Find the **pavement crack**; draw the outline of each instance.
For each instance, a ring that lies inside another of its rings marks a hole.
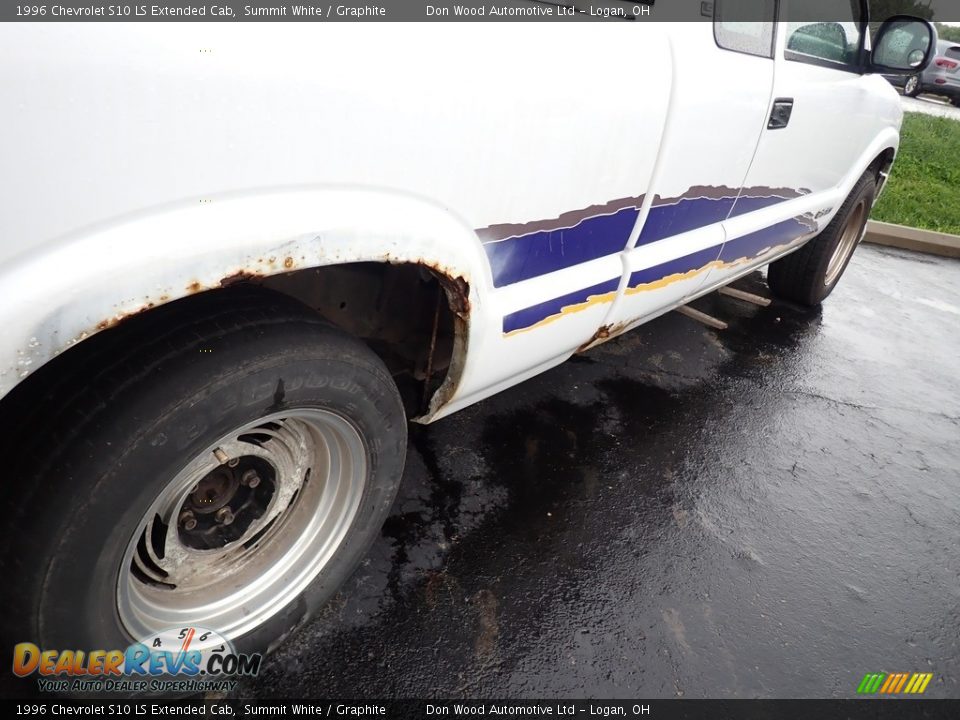
[[[805,390],[783,390],[784,394],[791,395],[797,395],[809,398],[823,401],[864,411],[877,410],[881,410],[886,409],[879,406],[871,405],[867,405],[841,400]]]
[[[905,508],[911,520],[917,525],[922,528],[926,529],[930,529],[928,525],[919,519],[917,517],[912,510],[908,504],[904,504],[904,508]]]
[[[863,411],[907,412],[930,416],[956,423],[960,422],[960,416],[954,416],[940,411],[898,406],[891,406],[871,405],[842,400],[805,390],[791,390],[782,390],[783,394],[801,396]]]

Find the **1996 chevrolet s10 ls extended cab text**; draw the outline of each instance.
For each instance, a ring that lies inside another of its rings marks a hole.
[[[866,2],[754,1],[759,17],[728,20],[720,1],[712,18],[677,23],[633,22],[470,25],[180,24],[19,24],[0,27],[0,87],[4,101],[0,186],[0,415],[4,445],[3,638],[59,648],[110,648],[186,625],[212,628],[246,652],[272,647],[326,602],[362,559],[391,507],[403,470],[408,419],[431,422],[534,375],[583,350],[767,264],[772,292],[797,303],[816,304],[831,292],[849,260],[897,151],[901,116],[897,94],[878,73],[914,72],[930,58],[934,32],[927,22],[897,16],[869,35]]]

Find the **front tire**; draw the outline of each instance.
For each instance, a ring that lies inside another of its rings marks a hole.
[[[876,180],[871,172],[867,171],[859,180],[833,219],[822,232],[795,252],[770,264],[768,271],[768,284],[772,292],[780,298],[811,307],[819,304],[833,291],[846,268],[854,251],[862,238],[876,194]]]
[[[28,639],[44,648],[124,648],[132,642],[180,626],[209,627],[232,641],[239,652],[265,652],[324,605],[353,571],[379,532],[400,483],[406,448],[406,420],[395,384],[380,359],[362,343],[327,324],[303,306],[271,293],[225,291],[165,313],[165,321],[143,322],[124,353],[87,362],[88,376],[75,376],[51,402],[51,414],[29,428],[16,455],[23,461],[6,478],[17,489],[8,499],[7,542],[0,555],[9,582],[2,592],[5,619],[19,643]]]

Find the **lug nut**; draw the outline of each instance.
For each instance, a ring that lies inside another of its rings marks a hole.
[[[234,468],[238,465],[240,461],[239,458],[231,458],[227,463],[228,467],[233,468]]]
[[[252,489],[257,487],[261,481],[260,477],[255,469],[249,469],[242,474],[240,481],[241,484]]]
[[[216,512],[215,518],[217,522],[223,525],[229,525],[233,523],[234,519],[234,515],[229,507],[223,507]]]
[[[193,513],[189,510],[182,513],[179,517],[179,523],[184,530],[190,531],[195,529],[197,525],[197,521]]]

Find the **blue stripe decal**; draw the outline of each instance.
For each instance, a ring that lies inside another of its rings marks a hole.
[[[508,285],[623,251],[640,211],[635,207],[628,207],[608,215],[600,215],[584,219],[572,227],[541,231],[483,244],[491,266],[495,288]]]
[[[756,259],[771,249],[789,244],[816,231],[818,223],[808,215],[802,215],[776,224],[772,226],[727,242],[721,247],[714,246],[653,266],[635,271],[629,276],[628,291],[644,290],[644,286],[651,286],[659,283],[670,284],[685,275],[703,271],[715,262],[731,265],[739,261]],[[503,318],[503,332],[508,333],[530,328],[542,322],[558,318],[567,313],[582,309],[594,303],[607,300],[604,295],[615,293],[618,288],[619,278],[614,278],[608,281],[552,299],[510,314]]]
[[[633,272],[630,276],[628,285],[631,289],[640,286],[658,282],[671,275],[682,274],[699,270],[715,261],[720,251],[719,247],[714,246],[670,261]]]
[[[616,200],[565,213],[553,219],[514,224],[495,225],[477,230],[489,261],[495,287],[503,287],[623,251],[637,220],[643,196]],[[637,245],[650,243],[721,222],[729,216],[740,215],[797,197],[810,191],[801,189],[757,187],[745,188],[738,199],[738,189],[721,186],[697,186],[689,189],[683,196],[665,199],[657,197],[642,228]]]
[[[741,196],[737,200],[728,217],[735,217],[778,204],[792,198],[788,198],[777,196],[764,196],[760,197],[748,196]]]
[[[710,198],[700,197],[680,200],[671,204],[651,207],[649,214],[640,234],[637,245],[646,244],[723,221],[734,206],[735,197]]]
[[[603,295],[616,292],[619,286],[620,277],[616,277],[607,281],[579,290],[567,294],[509,314],[503,317],[503,332],[508,333],[529,328],[549,318],[561,316],[566,308],[593,302]]]
[[[798,216],[763,229],[726,242],[721,249],[719,260],[725,263],[731,263],[738,260],[755,258],[775,247],[788,244],[817,230],[817,223],[807,216]]]

